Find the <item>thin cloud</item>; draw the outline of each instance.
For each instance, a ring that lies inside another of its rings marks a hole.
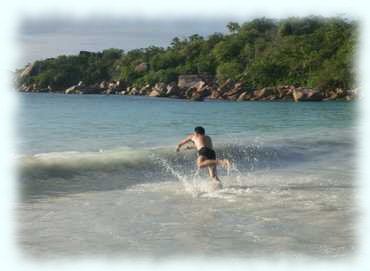
[[[86,20],[74,20],[45,18],[44,20],[25,19],[21,25],[17,39],[22,49],[21,65],[40,59],[57,56],[63,54],[76,54],[80,51],[84,50],[93,51],[100,51],[109,48],[119,48],[125,50],[129,50],[139,48],[144,48],[150,46],[159,46],[164,47],[168,46],[174,37],[184,38],[194,34],[198,34],[203,36],[207,36],[216,32],[227,32],[226,25],[231,20],[227,19],[211,20],[204,21],[200,20],[179,20],[175,21],[158,20],[116,19],[105,19],[99,18],[95,19],[91,18]]]

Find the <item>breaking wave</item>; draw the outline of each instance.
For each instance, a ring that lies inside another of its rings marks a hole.
[[[127,175],[144,177],[150,175],[157,177],[165,177],[177,173],[192,171],[194,174],[195,167],[196,152],[191,150],[176,153],[173,148],[165,147],[160,148],[142,149],[119,149],[95,152],[62,152],[46,153],[23,156],[19,158],[19,163],[21,179],[25,179],[30,180],[34,179],[65,178],[70,178],[77,175],[93,175],[94,173]],[[343,150],[352,149],[353,145],[349,142],[337,142],[321,139],[321,140],[301,142],[297,141],[276,142],[267,144],[227,145],[219,145],[216,149],[218,158],[227,158],[232,160],[240,171],[245,172],[261,169],[266,169],[289,166],[314,159],[322,159],[327,155],[331,155]],[[172,168],[172,172],[168,171],[168,166]]]

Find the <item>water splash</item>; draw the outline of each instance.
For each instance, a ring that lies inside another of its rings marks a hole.
[[[193,184],[194,183],[195,177],[199,176],[199,172],[197,170],[193,176],[190,176],[193,178],[188,178],[187,176],[182,174],[178,171],[173,168],[167,160],[152,153],[150,156],[153,161],[157,163],[168,173],[172,175],[178,180],[179,180],[185,189],[186,190],[192,185],[189,180],[193,180]]]
[[[172,166],[171,167],[170,161],[151,153],[150,157],[162,168],[168,173],[174,176],[178,180],[179,180],[184,190],[189,193],[196,198],[221,198],[231,202],[234,202],[237,195],[241,193],[240,191],[235,191],[235,188],[229,188],[224,184],[224,188],[216,191],[212,188],[212,185],[208,178],[206,179],[202,178],[200,174],[201,170],[197,168],[195,171],[190,171],[189,175],[182,174]],[[235,163],[232,163],[230,167],[227,170],[227,178],[230,179],[236,180],[236,185],[242,187],[243,185],[243,175]],[[249,189],[241,189],[245,192],[249,192]]]

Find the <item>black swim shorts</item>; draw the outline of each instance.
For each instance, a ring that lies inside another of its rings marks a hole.
[[[198,155],[200,156],[204,156],[208,159],[210,160],[214,160],[216,159],[216,155],[215,151],[207,147],[203,147],[199,150],[198,151]]]

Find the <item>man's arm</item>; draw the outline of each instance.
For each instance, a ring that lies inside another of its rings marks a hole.
[[[196,146],[193,144],[189,145],[188,144],[185,148],[186,150],[195,149],[196,149]]]
[[[183,146],[183,145],[188,143],[188,142],[192,141],[192,135],[189,135],[188,137],[183,140],[177,145],[176,150],[178,153],[180,150],[181,146]]]

